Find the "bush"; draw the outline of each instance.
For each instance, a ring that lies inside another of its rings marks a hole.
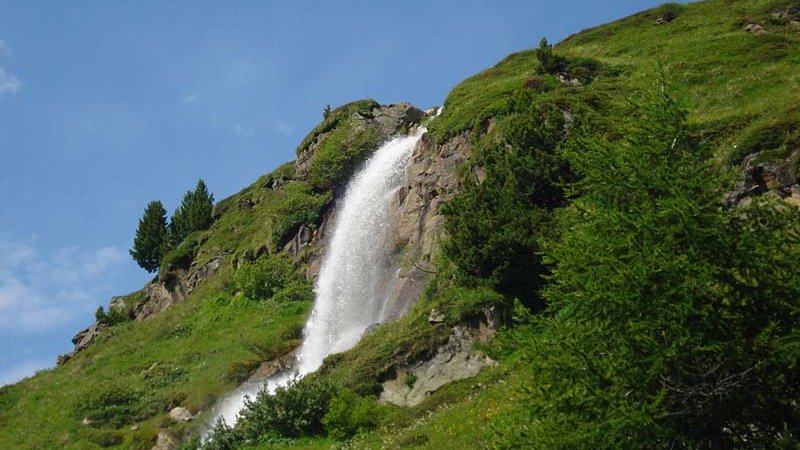
[[[127,310],[110,309],[107,314],[102,306],[99,306],[95,313],[95,318],[97,323],[108,326],[112,326],[132,320],[131,311]]]
[[[365,117],[372,117],[372,110],[380,106],[376,101],[369,99],[352,102],[338,107],[325,116],[323,121],[319,124],[310,132],[306,136],[297,148],[296,153],[298,156],[308,149],[311,144],[321,135],[330,131],[335,128],[343,121],[349,118],[354,114],[358,114]]]
[[[328,410],[323,419],[323,423],[327,432],[331,437],[342,440],[350,438],[359,432],[367,431],[376,428],[381,421],[382,413],[381,406],[372,398],[361,397],[346,389],[340,389],[330,402]]]
[[[263,256],[252,263],[244,265],[236,271],[235,282],[238,288],[249,298],[253,300],[265,300],[269,299],[282,300],[302,300],[310,298],[312,290],[309,282],[295,264],[291,257],[283,253]]]
[[[322,209],[329,203],[331,196],[329,192],[321,193],[313,193],[310,185],[303,182],[293,181],[285,185],[283,189],[284,196],[277,204],[275,218],[272,230],[272,238],[275,248],[282,246],[304,225],[314,227],[320,220]]]
[[[261,436],[273,433],[283,437],[295,438],[302,436],[316,436],[323,435],[325,429],[322,421],[327,412],[329,404],[335,393],[333,385],[326,381],[307,379],[299,380],[295,379],[286,386],[278,388],[273,396],[262,390],[253,401],[246,401],[240,417],[240,423],[237,427],[246,438],[256,440]]]
[[[677,3],[667,3],[658,7],[653,11],[653,15],[657,16],[657,17],[662,19],[666,22],[670,22],[677,18],[683,10],[684,6]]]
[[[546,38],[542,38],[539,47],[536,51],[536,56],[540,63],[539,72],[543,74],[552,74],[554,75],[566,72],[568,65],[568,59],[552,52],[552,47],[548,42]]]
[[[355,118],[349,118],[324,137],[313,158],[309,171],[309,179],[316,190],[321,191],[343,187],[354,171],[366,158],[369,152],[377,148],[383,139],[382,133],[375,128],[366,124]]]
[[[179,268],[188,269],[196,253],[206,236],[205,232],[199,231],[190,234],[176,247],[168,251],[162,258],[159,274],[163,276],[172,269]]]

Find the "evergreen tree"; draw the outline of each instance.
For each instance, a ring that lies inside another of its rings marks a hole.
[[[160,201],[152,201],[147,206],[143,216],[139,221],[133,246],[130,253],[134,260],[143,268],[149,272],[154,272],[158,270],[161,258],[165,250],[167,243],[167,232],[166,211]]]
[[[531,427],[509,445],[543,448],[774,448],[789,444],[798,436],[800,385],[800,332],[800,276],[795,268],[800,252],[797,210],[763,201],[746,208],[724,209],[721,204],[723,180],[707,161],[708,154],[689,137],[683,112],[662,89],[654,99],[635,110],[621,140],[609,141],[587,132],[565,151],[571,165],[583,177],[573,188],[582,195],[560,216],[560,239],[546,250],[547,260],[553,264],[552,278],[544,293],[551,315],[535,322],[536,336],[526,339],[537,377],[533,394]]]
[[[212,222],[213,200],[213,195],[209,193],[203,180],[200,178],[194,191],[187,191],[183,198],[181,205],[176,209],[171,218],[170,229],[170,241],[173,246],[177,246],[191,233],[195,231],[204,230],[209,228]]]

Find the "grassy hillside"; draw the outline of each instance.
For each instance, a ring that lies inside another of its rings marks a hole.
[[[525,344],[537,326],[520,304],[542,309],[538,291],[541,284],[538,261],[538,239],[550,233],[556,210],[567,203],[561,184],[574,178],[553,156],[555,149],[520,160],[505,155],[520,142],[545,142],[574,123],[615,140],[629,121],[629,100],[655,87],[661,66],[688,114],[690,127],[712,151],[717,167],[736,166],[752,152],[761,152],[762,159],[787,160],[800,144],[800,2],[781,0],[710,0],[683,6],[667,5],[576,34],[553,47],[552,54],[563,58],[564,70],[544,71],[538,50],[521,51],[456,86],[448,96],[443,114],[429,125],[431,136],[440,144],[461,133],[470,132],[474,157],[463,169],[464,195],[455,202],[450,216],[485,217],[492,229],[507,231],[479,250],[456,260],[451,252],[441,256],[430,287],[411,314],[372,333],[353,350],[330,358],[319,374],[308,379],[309,385],[332,383],[334,393],[327,395],[368,417],[350,417],[311,436],[278,436],[270,432],[241,448],[465,448],[520,445],[519,434],[535,421],[526,402],[539,380]],[[261,301],[236,295],[235,272],[238,261],[251,261],[264,252],[272,255],[301,224],[314,226],[332,193],[324,188],[325,167],[316,167],[313,181],[293,180],[294,168],[289,163],[216,206],[214,227],[191,237],[168,258],[164,271],[188,258],[200,266],[224,254],[225,265],[184,302],[145,322],[127,322],[116,326],[66,364],[0,390],[0,448],[151,448],[160,428],[187,435],[194,424],[173,424],[166,415],[171,407],[180,405],[201,413],[263,361],[295,347],[311,299],[291,302]],[[375,394],[388,369],[424,357],[445,340],[452,326],[487,305],[511,305],[517,296],[516,329],[504,330],[485,350],[500,363],[473,378],[456,382],[437,391],[416,408],[402,408],[376,404]],[[528,190],[553,193],[545,200],[520,187],[499,204],[531,209],[524,215],[504,211],[505,216],[481,203],[487,194],[474,183],[477,167],[487,171],[486,186],[507,186],[520,166],[539,182]],[[351,112],[348,108],[335,113],[308,136],[300,150]],[[447,321],[432,326],[426,319],[434,306],[445,311]],[[474,238],[456,226],[448,228],[454,240]],[[510,268],[490,258],[499,254],[513,262]],[[745,30],[750,24],[760,25],[763,34]],[[357,103],[347,107],[359,109],[372,103]],[[337,162],[336,148],[325,150]],[[374,143],[372,135],[355,143]],[[81,420],[94,417],[95,422],[85,425]],[[509,226],[515,215],[524,219]],[[507,253],[514,242],[525,242]]]
[[[308,185],[291,179],[295,173],[290,163],[262,178],[236,195],[217,204],[217,219],[211,229],[191,236],[164,261],[165,274],[171,264],[182,265],[187,259],[201,266],[223,254],[223,264],[216,274],[190,294],[186,301],[144,322],[128,321],[111,327],[84,351],[57,368],[43,371],[20,383],[0,389],[0,443],[3,448],[98,448],[121,445],[125,448],[151,448],[160,427],[170,427],[180,435],[182,427],[171,424],[165,414],[170,408],[181,405],[195,412],[207,412],[220,395],[232,389],[262,362],[286,353],[297,345],[312,298],[287,302],[262,301],[239,295],[234,276],[235,262],[252,260],[259,251],[275,252],[284,233],[302,223],[313,224],[319,209],[329,198],[329,194],[312,194]],[[129,307],[142,300],[142,293],[134,293],[126,298]],[[274,178],[286,182],[279,190],[268,187]],[[84,417],[93,423],[82,424]]]

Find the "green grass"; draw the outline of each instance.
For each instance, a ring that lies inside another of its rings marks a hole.
[[[658,9],[641,13],[576,34],[554,47],[556,53],[572,58],[593,58],[614,70],[598,76],[594,83],[582,88],[560,87],[543,95],[550,96],[574,95],[576,91],[592,89],[600,95],[611,95],[619,102],[627,95],[654,86],[658,63],[662,66],[692,112],[690,121],[708,133],[718,147],[717,156],[726,162],[733,154],[732,163],[742,159],[736,149],[760,130],[780,127],[787,132],[787,141],[797,134],[797,106],[800,102],[800,28],[771,18],[771,12],[796,3],[782,0],[729,1],[710,0],[680,8],[675,18],[668,25],[658,25],[654,20],[665,12]],[[505,114],[510,97],[537,73],[538,65],[534,49],[511,54],[497,65],[464,81],[453,89],[447,98],[442,116],[429,128],[441,140],[483,124],[491,117]],[[743,26],[751,22],[763,23],[769,33],[762,35],[753,35],[744,31]],[[791,128],[781,127],[787,115],[792,117]]]
[[[252,368],[257,363],[287,352],[297,345],[310,302],[281,303],[270,301],[254,301],[231,294],[229,273],[222,273],[200,288],[186,301],[145,322],[129,322],[112,328],[95,343],[62,366],[52,370],[43,371],[19,384],[3,388],[0,403],[3,407],[0,416],[0,443],[3,448],[54,448],[77,449],[98,448],[105,435],[120,435],[123,448],[151,448],[158,428],[168,426],[180,434],[184,427],[172,424],[165,418],[169,408],[179,405],[207,414],[214,401],[241,381],[240,365]],[[133,397],[130,414],[124,413],[114,424],[81,425],[82,419],[98,409],[91,401],[95,393],[103,389],[127,393]],[[129,430],[132,425],[138,425],[138,432]]]
[[[296,153],[299,155],[308,149],[312,142],[323,134],[329,132],[339,126],[340,123],[348,119],[354,114],[359,114],[368,117],[372,116],[371,111],[380,105],[372,99],[364,99],[345,104],[333,110],[325,117],[323,121],[319,124],[310,132],[306,136],[297,147]]]

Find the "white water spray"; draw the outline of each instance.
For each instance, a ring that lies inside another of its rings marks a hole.
[[[318,369],[328,354],[349,350],[357,343],[368,326],[385,321],[383,308],[398,272],[392,262],[389,248],[389,207],[392,197],[403,184],[407,166],[414,148],[426,129],[420,126],[412,135],[395,138],[383,144],[350,181],[336,217],[333,233],[328,243],[315,289],[316,299],[311,315],[304,328],[304,340],[298,352],[295,374],[303,376]],[[235,423],[247,397],[254,398],[259,391],[265,387],[263,383],[245,383],[218,406],[214,420],[222,417],[229,426]],[[272,394],[279,386],[285,386],[295,373],[282,373],[266,381],[266,390]]]

